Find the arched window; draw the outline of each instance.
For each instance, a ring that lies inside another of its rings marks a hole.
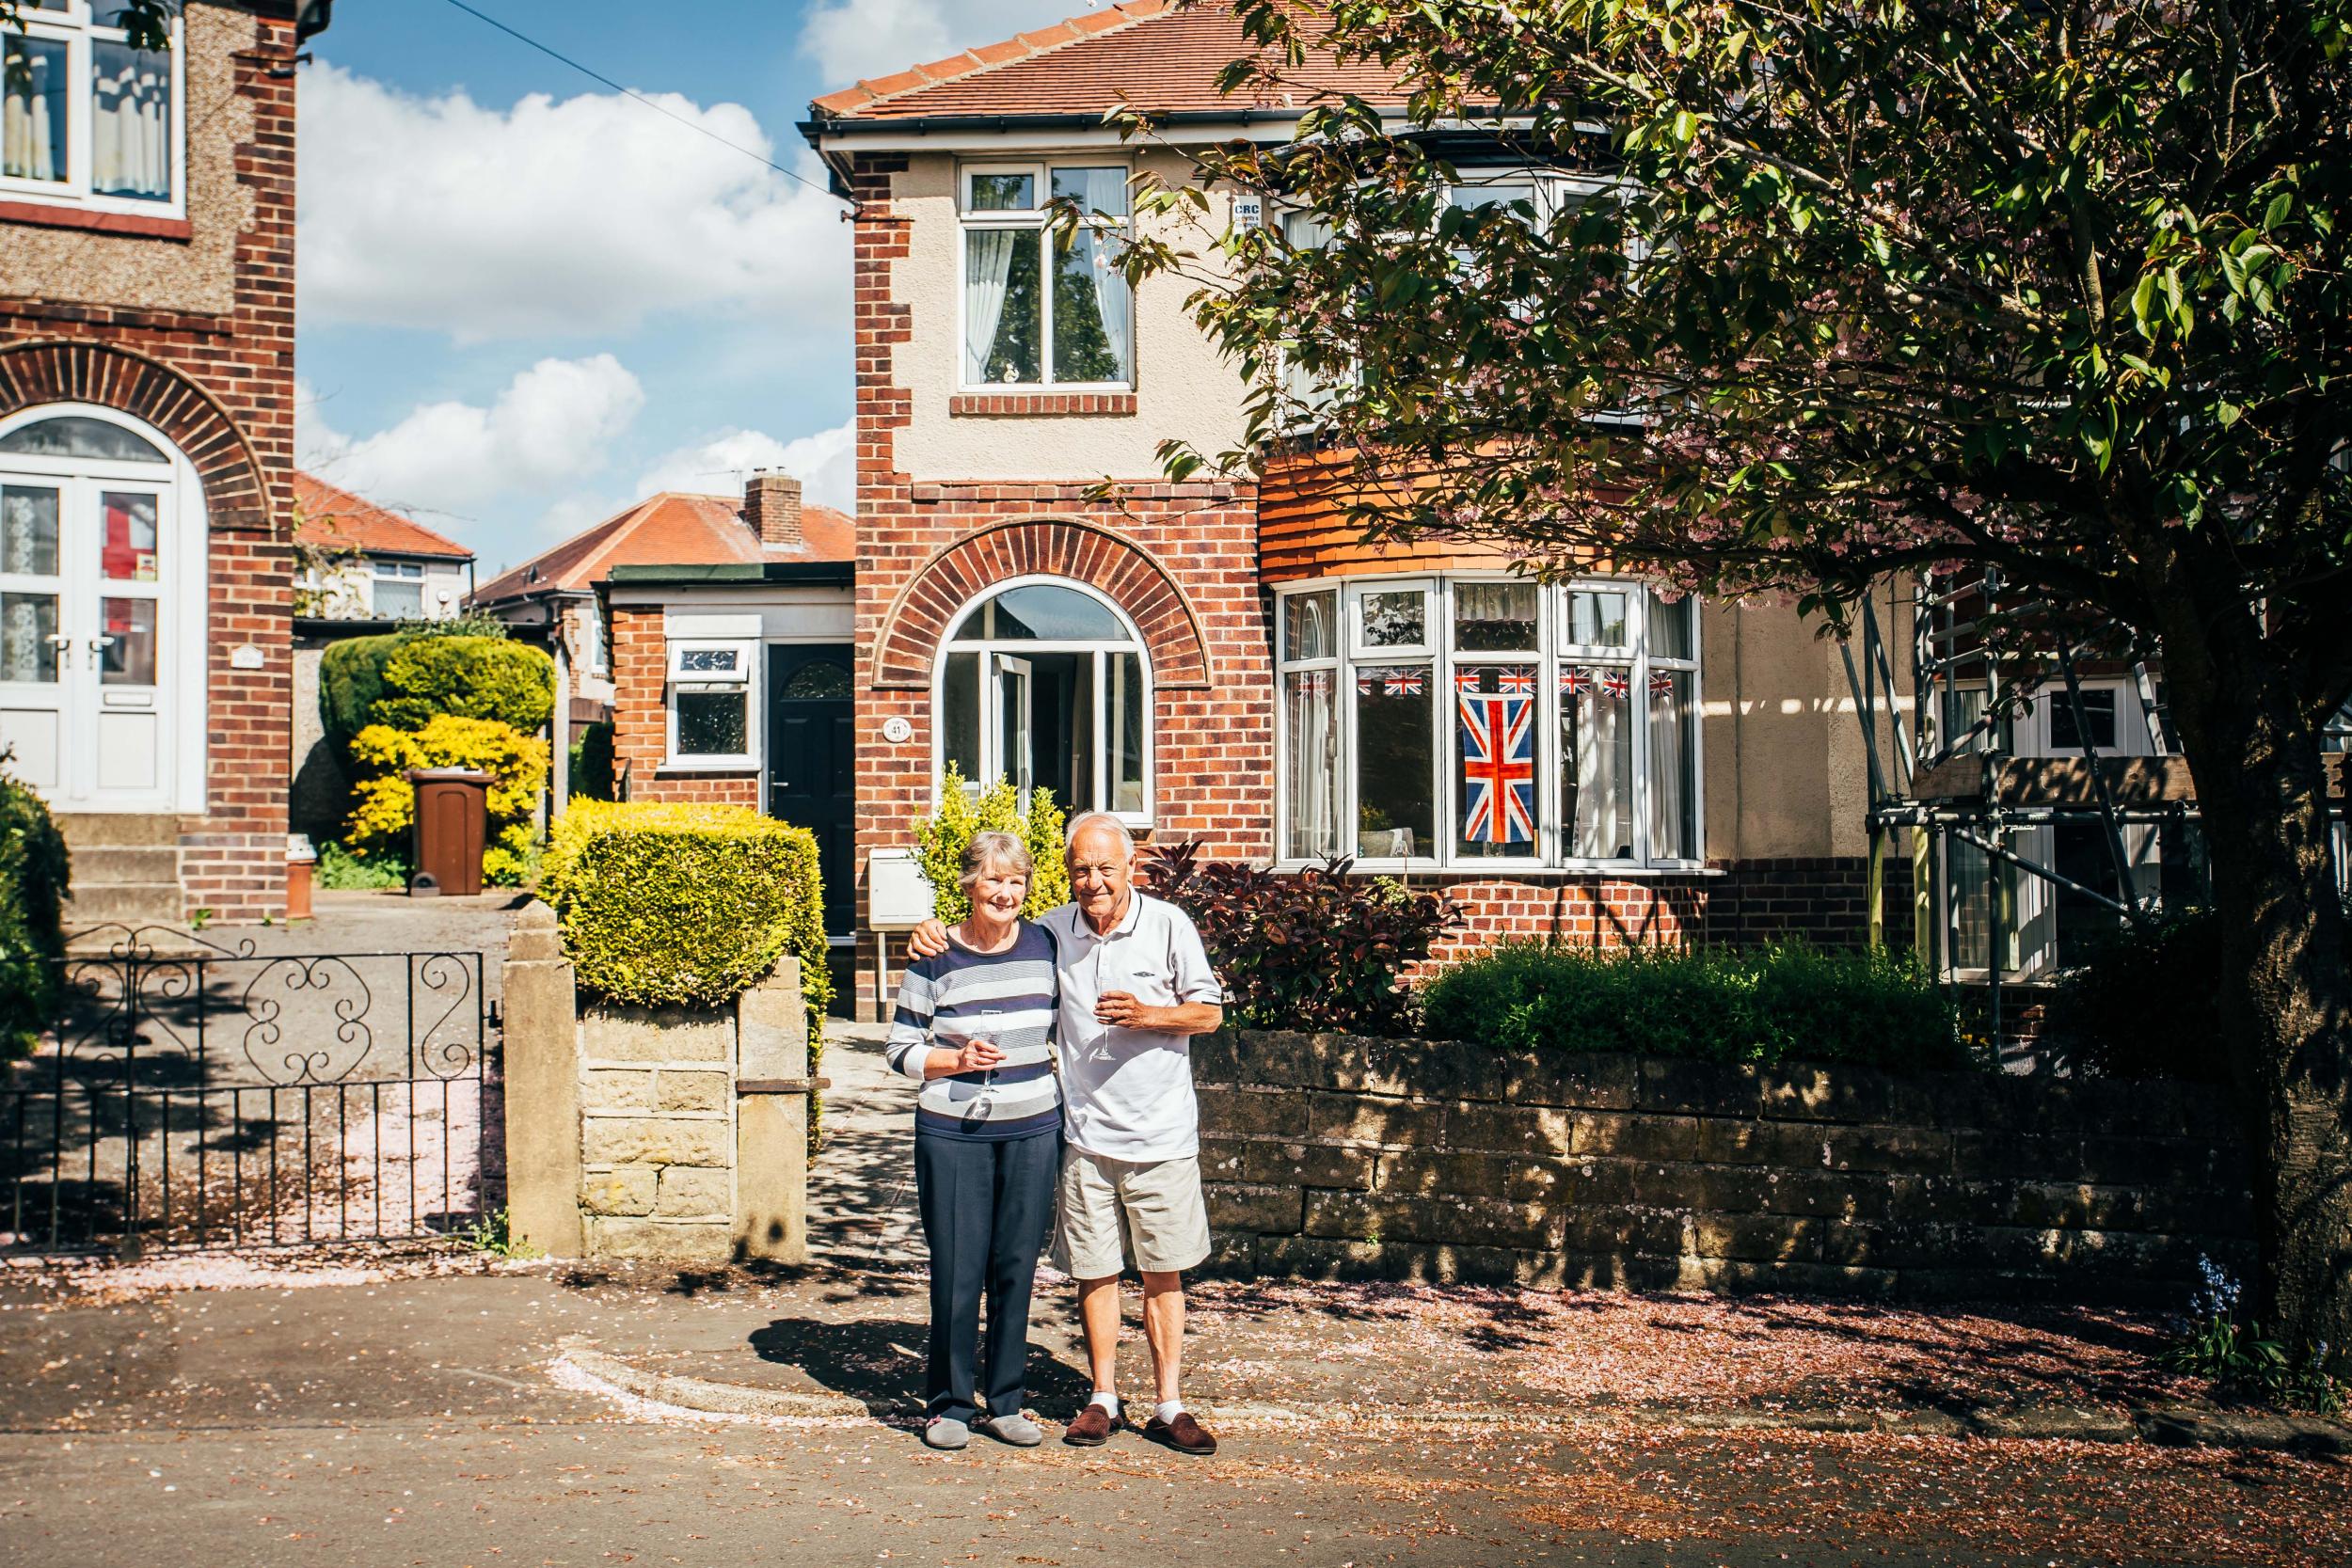
[[[941,673],[937,710],[942,767],[953,765],[972,788],[1002,777],[1012,781],[1025,801],[1033,788],[1046,788],[1069,813],[1106,809],[1140,824],[1149,818],[1149,673],[1139,639],[1122,614],[1091,593],[1065,583],[1037,580],[998,589],[966,609],[951,632]]]

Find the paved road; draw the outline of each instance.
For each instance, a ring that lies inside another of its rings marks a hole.
[[[146,1291],[164,1267],[102,1280],[96,1296],[0,1277],[0,1563],[137,1568],[232,1564],[1086,1563],[1108,1560],[1232,1564],[2322,1564],[2344,1561],[2352,1466],[2278,1455],[2099,1444],[1740,1430],[1636,1419],[1594,1387],[1575,1419],[1493,1419],[1438,1429],[1379,1422],[1318,1430],[1237,1420],[1213,1461],[1184,1460],[1124,1434],[1106,1449],[928,1454],[907,1430],[861,1417],[794,1426],[691,1421],[563,1384],[551,1370],[567,1345],[670,1357],[706,1371],[723,1357],[810,1370],[834,1388],[903,1385],[914,1375],[921,1307],[872,1275],[813,1271],[795,1277],[542,1265],[510,1272],[311,1286]],[[1338,1298],[1314,1316],[1294,1296],[1282,1333],[1251,1338],[1246,1298],[1205,1312],[1200,1350],[1232,1385],[1285,1359],[1319,1365],[1372,1330],[1392,1337],[1391,1364],[1427,1369],[1424,1401],[1451,1391],[1497,1330],[1525,1323],[1521,1306],[1496,1299],[1458,1317],[1459,1346],[1431,1350]],[[1624,1334],[1593,1330],[1590,1360],[1633,1363]],[[1673,1341],[1692,1332],[1687,1318],[1663,1313],[1640,1337]],[[1066,1413],[1069,1392],[1040,1377],[1038,1404],[1049,1418]],[[1789,1355],[1775,1326],[1748,1339],[1758,1357]],[[1067,1327],[1045,1323],[1038,1344],[1048,1363]],[[1584,1306],[1646,1321],[1644,1304]]]

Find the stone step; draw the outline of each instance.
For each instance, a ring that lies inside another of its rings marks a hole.
[[[97,924],[118,924],[135,927],[149,924],[175,924],[182,919],[183,895],[177,882],[144,882],[81,885],[77,882],[72,896],[65,902],[64,924],[69,934]]]
[[[55,818],[70,848],[78,851],[85,848],[177,847],[180,835],[179,817],[173,814],[58,813]]]
[[[179,874],[179,852],[177,847],[151,846],[135,847],[90,847],[72,849],[70,879],[75,891],[111,885],[176,883]]]

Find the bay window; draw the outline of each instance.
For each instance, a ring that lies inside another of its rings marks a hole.
[[[975,390],[1016,387],[1127,388],[1134,382],[1133,300],[1128,283],[1117,265],[1129,216],[1126,166],[1040,164],[968,165],[960,171],[962,344],[961,382]],[[1066,250],[1049,230],[1050,202],[1073,201],[1084,216]]]
[[[1551,587],[1516,577],[1454,577],[1319,584],[1282,593],[1278,607],[1280,858],[1293,863],[1328,855],[1436,866],[1689,866],[1700,862],[1699,676],[1695,609],[1633,581],[1603,578]]]
[[[23,0],[19,25],[0,31],[0,198],[29,199],[98,211],[175,216],[183,209],[182,158],[183,133],[179,47],[157,52],[133,48],[122,24],[127,8],[109,0]]]

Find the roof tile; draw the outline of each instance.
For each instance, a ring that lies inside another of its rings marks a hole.
[[[474,551],[408,518],[299,470],[293,477],[298,522],[294,537],[299,543],[324,549],[472,561]]]
[[[1230,8],[1216,0],[1183,7],[1162,0],[1133,0],[911,70],[875,78],[813,101],[818,118],[878,121],[930,116],[985,117],[1055,113],[1098,115],[1127,105],[1155,114],[1273,106],[1302,107],[1314,98],[1347,93],[1395,104],[1405,100],[1392,74],[1374,61],[1345,62],[1311,53],[1302,66],[1283,70],[1283,87],[1261,90],[1257,100],[1219,93],[1216,81],[1226,66],[1258,49]]]
[[[634,504],[482,586],[473,599],[483,605],[594,588],[617,565],[675,565],[852,561],[855,555],[854,527],[850,517],[831,508],[807,504],[803,511],[803,543],[790,547],[763,546],[741,517],[739,498],[664,492]]]

